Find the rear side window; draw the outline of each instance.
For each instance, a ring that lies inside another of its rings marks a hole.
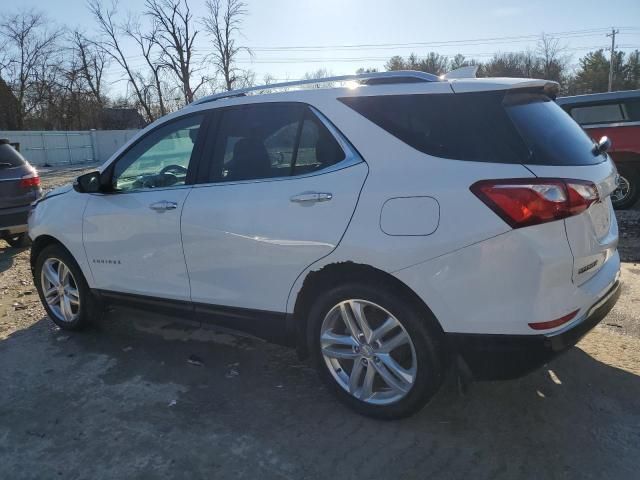
[[[524,163],[528,154],[523,142],[512,124],[507,117],[501,104],[503,94],[491,92],[480,94],[470,94],[400,95],[342,98],[340,100],[385,130],[419,151],[438,157],[462,160],[509,163]]]
[[[0,143],[0,169],[5,168],[9,168],[21,166],[26,164],[26,162],[22,156],[14,147],[7,143]]]
[[[291,103],[269,103],[225,108],[221,113],[216,141],[216,150],[208,181],[216,182],[249,180],[282,177],[310,173],[328,167],[345,159],[345,154],[335,139],[314,113],[306,105]]]
[[[626,111],[626,115],[629,121],[640,121],[640,98],[632,100],[628,100],[624,102],[623,107]]]
[[[586,125],[613,122],[620,122],[625,120],[620,104],[616,103],[614,104],[597,105],[581,107],[575,107],[571,109],[570,113],[575,121],[582,125]]]
[[[294,171],[295,175],[309,173],[337,163],[345,159],[345,154],[341,147],[333,136],[316,116],[311,111],[307,111],[303,121],[297,153]]]
[[[545,95],[528,93],[507,93],[499,91],[482,93],[397,95],[341,98],[341,101],[394,136],[421,152],[444,158],[484,162],[556,165],[580,165],[602,162],[591,154],[592,141],[568,115]]]

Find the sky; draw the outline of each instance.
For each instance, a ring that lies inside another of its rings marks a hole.
[[[459,52],[470,58],[487,59],[492,53],[534,49],[540,33],[556,34],[575,65],[581,55],[591,50],[610,47],[611,39],[605,36],[607,29],[618,28],[617,44],[627,51],[640,47],[640,0],[599,0],[512,1],[490,0],[475,1],[387,0],[246,0],[248,13],[243,22],[240,43],[251,48],[252,56],[243,52],[238,66],[254,71],[259,82],[267,73],[279,80],[299,79],[307,72],[323,68],[336,75],[354,73],[358,67],[375,67],[382,70],[387,59],[393,55],[425,54],[432,50],[451,56]],[[52,21],[81,29],[91,36],[95,24],[83,0],[20,0],[20,7],[43,10]],[[116,66],[109,70],[110,92],[119,92],[126,87]],[[119,8],[123,13],[143,11],[144,0],[121,0]],[[188,0],[195,16],[206,14],[205,0]],[[202,55],[210,48],[204,31],[199,33],[197,45]],[[128,48],[133,65],[142,65],[142,59],[132,44]]]

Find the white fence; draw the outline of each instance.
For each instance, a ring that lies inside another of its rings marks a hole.
[[[137,130],[92,130],[90,131],[0,131],[0,138],[8,138],[11,143],[19,143],[22,155],[32,164],[40,166],[47,165],[51,166],[93,162],[104,162],[119,148],[134,135],[139,131]]]

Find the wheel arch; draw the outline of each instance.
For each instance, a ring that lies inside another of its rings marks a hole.
[[[442,327],[434,314],[427,304],[408,286],[398,278],[384,271],[370,265],[346,261],[328,264],[317,270],[313,270],[307,273],[300,289],[297,293],[292,315],[289,316],[291,323],[288,328],[301,358],[307,358],[308,352],[306,337],[308,324],[307,317],[314,300],[320,293],[337,285],[353,282],[359,282],[382,287],[386,289],[391,289],[404,297],[415,307],[425,313],[425,322],[439,334],[444,334]]]
[[[33,274],[35,270],[36,261],[40,253],[47,247],[54,244],[62,247],[73,259],[73,255],[67,247],[58,239],[50,235],[43,234],[34,239],[32,243],[30,254],[30,265],[32,273]]]

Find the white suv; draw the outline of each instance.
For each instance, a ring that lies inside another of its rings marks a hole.
[[[55,190],[36,203],[29,220],[34,281],[50,318],[63,329],[77,329],[99,316],[105,302],[126,302],[246,332],[297,348],[317,365],[321,376],[341,399],[361,413],[385,419],[409,415],[424,405],[440,387],[447,366],[456,363],[480,378],[509,378],[530,371],[572,345],[607,314],[619,297],[618,231],[609,196],[616,187],[616,169],[606,153],[607,140],[595,145],[572,119],[552,101],[558,85],[543,80],[440,78],[417,72],[392,72],[333,78],[340,88],[310,88],[268,93],[260,90],[294,86],[288,84],[236,91],[204,98],[148,126],[95,172],[79,177],[74,186]]]

